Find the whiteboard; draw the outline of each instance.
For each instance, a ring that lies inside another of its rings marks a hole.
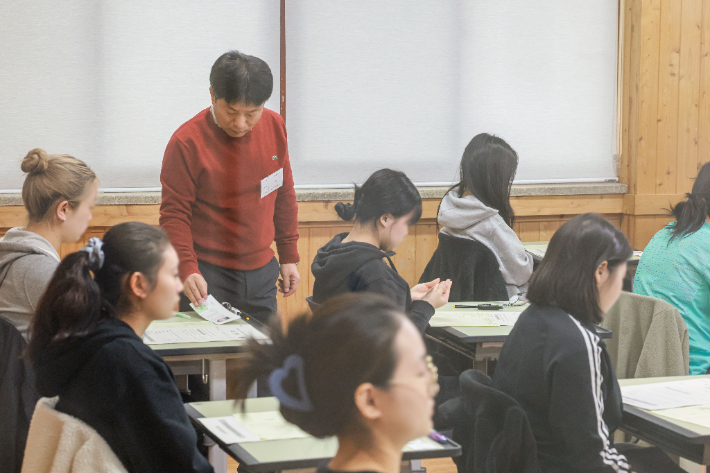
[[[403,170],[420,185],[454,182],[463,148],[476,133],[487,131],[505,138],[520,154],[517,182],[598,181],[615,178],[612,156],[614,149],[618,4],[616,0],[549,2],[542,0],[361,0],[357,2],[302,0],[286,3],[287,75],[287,127],[294,176],[298,187],[340,187],[363,181],[373,171],[385,166]],[[266,107],[279,111],[279,0],[153,0],[73,0],[69,2],[4,0],[0,9],[0,190],[18,190],[24,181],[19,162],[30,149],[40,147],[51,153],[68,153],[88,163],[97,173],[104,189],[157,189],[164,148],[174,130],[209,105],[209,69],[219,55],[232,48],[265,59],[275,76],[274,92]]]
[[[3,171],[0,175],[0,190],[20,189],[24,178],[19,163],[30,149],[40,147],[51,153],[68,153],[86,162],[98,174],[102,188],[154,188],[160,186],[159,177],[165,147],[176,128],[210,105],[209,76],[213,62],[224,52],[233,49],[262,58],[269,64],[275,79],[275,90],[266,106],[278,111],[280,66],[280,0],[150,0],[74,0],[63,2],[48,0],[1,0],[0,5],[0,160]]]

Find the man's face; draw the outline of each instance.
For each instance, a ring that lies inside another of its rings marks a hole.
[[[263,112],[263,104],[259,105],[248,104],[241,102],[228,103],[223,99],[216,99],[211,92],[213,108],[217,123],[228,135],[234,138],[239,138],[245,136],[258,122]]]

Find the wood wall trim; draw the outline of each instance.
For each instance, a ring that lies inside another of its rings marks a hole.
[[[648,215],[665,216],[672,205],[675,205],[685,198],[685,194],[666,195],[660,194],[652,194],[636,195],[630,194],[624,196],[624,200],[623,213],[627,215],[637,215],[635,216]]]

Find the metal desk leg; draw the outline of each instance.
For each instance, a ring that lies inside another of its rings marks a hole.
[[[226,399],[226,360],[209,360],[209,367],[210,401]],[[226,473],[227,469],[227,454],[216,444],[210,448],[209,455],[209,461],[213,466],[216,473]]]

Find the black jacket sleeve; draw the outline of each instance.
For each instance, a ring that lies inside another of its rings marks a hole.
[[[409,317],[418,330],[423,334],[427,327],[430,319],[434,314],[435,310],[431,304],[425,301],[418,300],[412,302],[410,307],[407,309],[407,302],[411,301],[411,297],[406,291],[409,289],[404,289],[391,279],[386,278],[382,278],[370,283],[368,290],[379,293],[391,299],[398,304],[401,308]]]
[[[618,453],[613,446],[607,426],[602,417],[604,402],[600,369],[600,361],[601,349],[591,334],[583,333],[585,344],[579,349],[567,351],[552,361],[548,374],[551,378],[551,391],[549,421],[552,430],[558,432],[566,447],[567,457],[564,461],[578,471],[600,473],[624,473],[630,470],[624,456]]]

